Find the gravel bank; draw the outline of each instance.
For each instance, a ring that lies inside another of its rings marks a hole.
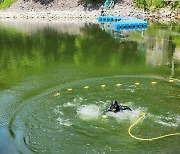
[[[20,0],[15,3],[9,8],[5,10],[0,11],[0,19],[6,20],[13,19],[19,19],[17,20],[23,19],[53,21],[51,20],[62,21],[74,21],[91,22],[95,23],[97,22],[97,18],[100,14],[100,6],[93,6],[92,4],[86,5],[79,3],[79,0],[59,0],[53,1],[45,5],[38,2],[34,2],[33,0],[26,1],[22,0]],[[163,22],[171,21],[175,21],[179,22],[180,21],[180,17],[179,10],[174,11],[170,11],[172,10],[168,8],[164,9],[161,9],[156,12],[145,12],[142,10],[135,8],[133,3],[127,2],[120,2],[115,5],[114,9],[110,12],[105,12],[111,15],[130,16],[136,17],[145,20],[155,20]]]

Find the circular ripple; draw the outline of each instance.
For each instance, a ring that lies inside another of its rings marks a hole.
[[[151,114],[143,124],[142,129],[145,128],[144,133],[136,131],[141,135],[158,136],[158,132],[164,130],[164,127],[173,127],[179,131],[179,121],[178,116],[179,106],[177,102],[179,102],[179,86],[174,83],[169,83],[163,79],[159,78],[138,76],[114,76],[112,77],[106,77],[89,79],[58,86],[48,90],[27,100],[24,100],[22,104],[12,118],[9,124],[9,129],[19,142],[19,144],[24,144],[30,151],[35,152],[56,153],[60,152],[71,153],[78,153],[80,150],[82,153],[89,152],[95,153],[102,152],[117,152],[121,143],[128,145],[131,140],[127,134],[127,129],[131,122],[132,115],[136,113],[140,111],[145,111]],[[104,109],[109,106],[112,100],[118,100],[119,103],[130,106],[135,112],[132,114],[124,116],[120,115],[121,118],[115,116],[107,119],[102,119],[101,114]],[[152,125],[153,131],[149,132],[148,125]],[[117,140],[117,143],[113,144],[110,141]],[[21,151],[28,152],[21,146]],[[167,119],[169,115],[171,118]],[[155,84],[151,82],[157,82]],[[136,114],[135,119],[138,115]]]

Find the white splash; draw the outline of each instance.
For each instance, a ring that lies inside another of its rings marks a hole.
[[[178,127],[178,124],[170,122],[166,122],[161,120],[157,120],[156,122],[162,125],[172,127]]]
[[[71,101],[63,104],[63,107],[74,107],[78,106],[84,101],[86,101],[86,99],[81,98],[83,97],[77,96],[77,98],[75,98]]]
[[[85,100],[87,100],[79,96],[78,97],[73,99],[72,102],[74,104],[80,104]]]
[[[59,109],[62,107],[58,106],[52,111],[56,114],[59,114],[63,116],[64,116],[63,112]]]
[[[68,120],[70,119],[64,119],[66,120],[62,119],[64,118],[58,117],[56,120],[59,125],[70,126],[73,124]]]
[[[107,116],[112,117],[114,117],[118,123],[122,123],[121,122],[129,120],[131,123],[135,122],[138,118],[141,113],[141,111],[137,110],[133,110],[135,111],[124,111],[115,113],[113,112],[109,112],[108,111]]]
[[[84,120],[91,120],[98,119],[99,115],[100,115],[100,111],[99,107],[93,104],[89,105],[84,105],[78,108],[77,113],[78,117]]]
[[[68,103],[63,104],[63,107],[74,107],[76,105],[70,102],[66,102]]]
[[[176,122],[180,125],[180,115],[176,115],[175,118]]]
[[[178,127],[180,124],[180,115],[171,115],[167,116],[158,116],[155,118],[155,122],[156,122],[162,125],[170,127]]]

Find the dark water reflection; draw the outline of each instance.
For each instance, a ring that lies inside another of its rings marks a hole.
[[[101,30],[98,25],[87,25],[75,28],[72,32],[73,35],[67,33],[67,29],[71,29],[72,25],[69,26],[65,25],[66,29],[65,33],[61,28],[61,32],[58,32],[58,28],[45,27],[35,31],[30,33],[18,30],[12,27],[1,26],[0,31],[0,59],[1,89],[9,84],[10,84],[8,78],[13,75],[13,80],[17,80],[22,77],[22,73],[25,74],[37,70],[41,70],[50,65],[71,64],[82,67],[86,65],[90,67],[102,67],[108,70],[115,70],[118,68],[127,67],[122,72],[122,74],[132,73],[133,74],[149,73],[146,69],[151,69],[148,71],[157,70],[157,74],[161,73],[166,77],[170,76],[179,78],[179,69],[178,65],[180,60],[179,55],[180,46],[179,25],[170,25],[151,24],[146,31],[142,32],[135,31],[129,32],[125,32],[115,37],[115,32],[104,30],[106,31]],[[162,67],[164,71],[160,71]],[[31,29],[30,25],[28,29]],[[173,70],[169,69],[173,67]]]
[[[107,103],[111,98],[119,99],[119,92],[113,87],[106,91],[98,92],[95,88],[92,94],[86,93],[79,87],[85,84],[91,84],[95,87],[99,84],[106,83],[112,84],[120,79],[130,86],[120,92],[123,101],[129,101],[136,100],[135,108],[137,104],[142,107],[150,108],[151,114],[159,114],[165,116],[164,113],[169,114],[167,108],[173,108],[177,122],[179,118],[178,114],[180,67],[180,27],[176,24],[165,25],[156,23],[150,24],[146,31],[133,31],[115,32],[109,29],[107,25],[82,24],[38,23],[18,23],[0,22],[0,123],[0,136],[5,136],[6,140],[0,147],[0,153],[11,153],[15,148],[17,152],[26,152],[25,144],[32,152],[43,152],[42,148],[47,147],[44,152],[51,153],[63,152],[78,153],[79,149],[83,152],[94,153],[102,153],[94,144],[94,151],[89,148],[80,148],[77,144],[82,144],[81,141],[75,142],[67,137],[70,133],[73,139],[81,138],[86,142],[87,136],[75,129],[79,127],[91,132],[88,126],[84,126],[84,122],[80,122],[74,117],[75,109],[72,111],[73,117],[66,108],[64,114],[75,123],[72,129],[71,127],[59,133],[53,121],[56,117],[50,112],[59,109],[58,105],[62,103],[84,101],[88,103],[84,98],[87,98],[93,102],[102,100]],[[53,98],[48,97],[58,90],[68,89],[76,85],[77,91],[72,96],[66,93],[58,101]],[[148,87],[137,88],[130,84],[137,81],[149,83],[155,79],[162,80],[159,89],[153,92],[155,88],[145,84]],[[144,152],[150,148],[152,150],[155,146],[154,153],[159,152],[159,148],[155,144],[145,145],[145,150],[140,151],[141,145],[134,142],[126,152],[132,152],[134,148],[134,153]],[[102,140],[98,139],[94,136],[89,135],[96,141],[101,142],[100,147],[105,147],[105,152],[117,152],[116,146],[114,151],[110,149],[115,145],[108,147]],[[178,138],[171,145],[174,149],[170,148],[169,152],[178,152]],[[177,84],[167,86],[164,79],[175,78]],[[69,139],[71,146],[67,145],[65,140],[56,137],[55,131],[64,138]],[[121,137],[126,141],[125,145],[129,146],[132,141],[123,136]],[[153,105],[161,101],[159,105],[162,109],[158,111]],[[16,136],[15,142],[8,133],[7,129]],[[115,134],[106,142],[108,143],[117,135]],[[55,142],[47,143],[52,137]],[[48,147],[54,147],[54,152],[52,149],[48,152]],[[43,132],[38,130],[40,128],[50,133]],[[170,100],[173,107],[167,105]],[[160,142],[160,145],[164,146],[165,142]],[[155,102],[149,103],[150,98]],[[136,90],[140,92],[133,95]],[[173,130],[178,131],[178,126]],[[0,145],[3,141],[0,138]],[[72,150],[67,150],[72,146]],[[108,131],[112,128],[107,127]],[[82,94],[83,98],[78,96]],[[62,142],[60,145],[56,142]],[[101,134],[103,130],[99,130]],[[47,104],[42,103],[47,101]],[[166,151],[165,148],[162,152]]]

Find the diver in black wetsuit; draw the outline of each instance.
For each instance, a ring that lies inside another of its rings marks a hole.
[[[117,101],[112,101],[110,108],[109,106],[105,111],[104,109],[103,115],[104,115],[108,112],[110,111],[115,113],[121,111],[125,110],[132,111],[128,106],[126,106],[118,105]]]

